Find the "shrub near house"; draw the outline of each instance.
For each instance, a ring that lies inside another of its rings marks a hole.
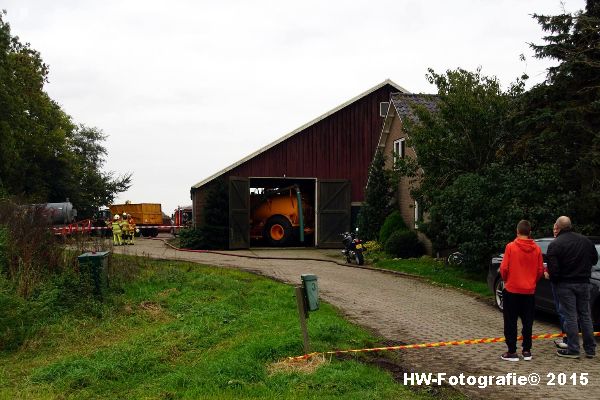
[[[386,217],[386,218],[379,232],[379,242],[384,245],[392,234],[397,231],[404,231],[409,229],[404,222],[400,212],[399,211],[395,211]]]
[[[391,234],[385,245],[384,249],[389,255],[400,258],[408,258],[419,257],[424,254],[424,246],[419,240],[417,235],[414,231],[406,230],[399,230]]]
[[[385,252],[394,257],[403,258],[419,257],[425,253],[423,244],[419,240],[417,234],[413,231],[409,230],[404,222],[400,212],[396,210],[386,217],[385,221],[382,226],[379,233],[379,241],[383,244]]]

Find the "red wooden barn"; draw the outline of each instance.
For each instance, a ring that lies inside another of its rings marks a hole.
[[[230,235],[230,248],[247,248],[250,244],[250,196],[253,191],[298,185],[315,214],[304,217],[314,225],[314,237],[310,238],[312,244],[323,247],[338,247],[340,243],[339,233],[349,230],[364,199],[369,167],[375,153],[381,132],[383,119],[387,113],[391,93],[407,91],[390,80],[387,80],[313,120],[265,147],[191,187],[194,223],[200,225],[203,221],[203,209],[208,189],[220,178],[229,181],[230,188],[229,211]]]

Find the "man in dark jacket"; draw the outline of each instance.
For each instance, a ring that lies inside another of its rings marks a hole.
[[[591,288],[590,281],[592,266],[598,262],[598,254],[593,243],[585,237],[571,231],[572,226],[569,218],[561,215],[556,222],[558,233],[556,239],[549,245],[547,253],[548,261],[548,271],[552,282],[556,285],[559,301],[560,313],[565,319],[563,328],[567,335],[568,348],[556,350],[558,356],[570,358],[579,358],[580,347],[578,323],[581,328],[585,353],[588,358],[594,358],[596,345],[593,333],[593,327],[589,305]]]

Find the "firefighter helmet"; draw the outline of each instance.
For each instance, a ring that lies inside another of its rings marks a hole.
[[[114,220],[119,220],[120,218],[120,217],[118,214],[114,216]]]

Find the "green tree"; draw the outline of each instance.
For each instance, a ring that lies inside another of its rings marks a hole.
[[[107,152],[102,143],[106,138],[101,130],[80,125],[74,131],[68,141],[68,146],[71,155],[70,160],[71,172],[70,179],[64,179],[72,186],[67,189],[73,203],[77,207],[80,217],[91,217],[100,206],[113,203],[116,194],[129,189],[131,182],[131,173],[115,177],[113,172],[104,172],[102,168],[105,162]]]
[[[361,208],[358,217],[358,225],[361,238],[368,240],[376,240],[386,217],[391,212],[393,197],[393,181],[390,172],[385,169],[385,157],[382,151],[378,150],[375,155],[369,170],[369,176],[365,196],[365,202]]]
[[[417,160],[399,159],[397,169],[400,174],[413,177],[417,182],[411,194],[424,208],[429,218],[420,226],[438,249],[456,247],[466,253],[471,266],[478,268],[487,264],[487,258],[513,237],[516,223],[523,218],[531,219],[537,229],[551,228],[551,220],[557,211],[568,209],[570,197],[564,194],[556,184],[560,171],[556,166],[541,164],[534,168],[524,163],[513,165],[508,150],[518,137],[512,125],[517,100],[523,91],[523,80],[518,80],[504,91],[496,78],[481,76],[480,71],[472,72],[460,69],[440,75],[429,69],[428,80],[437,85],[437,111],[433,112],[423,107],[414,107],[416,118],[404,124],[409,141],[418,156]]]
[[[421,185],[424,189],[423,194],[432,193],[449,185],[461,174],[481,171],[502,158],[504,145],[511,140],[513,134],[509,122],[514,100],[523,90],[523,81],[519,80],[506,91],[502,90],[500,82],[494,77],[482,76],[479,68],[475,73],[460,69],[448,71],[444,74],[437,74],[430,68],[426,79],[437,87],[437,111],[433,112],[422,106],[414,106],[416,118],[407,120],[404,127],[409,139],[409,145],[415,149],[418,159],[416,163],[410,158],[398,158],[397,170],[406,175],[416,177],[419,169],[423,170],[425,178],[421,180]]]
[[[27,43],[21,43],[18,37],[11,35],[10,26],[4,19],[6,12],[0,12],[0,193],[6,195],[16,195],[28,202],[61,202],[69,198],[79,210],[79,215],[84,217],[91,216],[94,209],[100,205],[110,203],[118,192],[125,190],[130,186],[131,175],[116,177],[112,174],[101,171],[107,151],[101,144],[106,138],[99,129],[76,126],[58,104],[50,98],[44,90],[48,75],[48,67],[44,64],[40,54]]]
[[[8,193],[22,195],[38,201],[43,201],[53,194],[52,182],[56,179],[68,176],[68,171],[66,139],[73,128],[69,118],[60,108],[43,90],[43,85],[47,80],[48,68],[43,62],[39,53],[31,48],[29,44],[22,44],[18,38],[11,35],[9,24],[4,22],[3,17],[7,14],[3,11],[0,15],[0,88],[0,172],[0,182]]]
[[[569,214],[584,232],[600,234],[600,0],[588,0],[586,10],[573,14],[566,13],[554,16],[533,15],[547,34],[544,38],[545,44],[539,45],[531,44],[538,58],[548,58],[558,61],[557,65],[549,68],[546,81],[534,87],[520,99],[520,111],[515,118],[520,138],[511,150],[514,163],[547,164],[557,165],[560,170],[560,184],[566,192],[573,192],[578,200]]]
[[[525,218],[531,221],[536,236],[551,236],[552,223],[556,215],[565,214],[572,205],[573,199],[571,195],[564,192],[556,180],[559,171],[556,166],[546,166],[542,168],[532,168],[525,166],[516,168],[494,163],[482,171],[462,174],[455,179],[452,184],[437,192],[434,196],[429,211],[430,218],[424,229],[437,248],[457,247],[465,254],[470,265],[475,268],[486,266],[490,256],[514,238],[517,221]]]

